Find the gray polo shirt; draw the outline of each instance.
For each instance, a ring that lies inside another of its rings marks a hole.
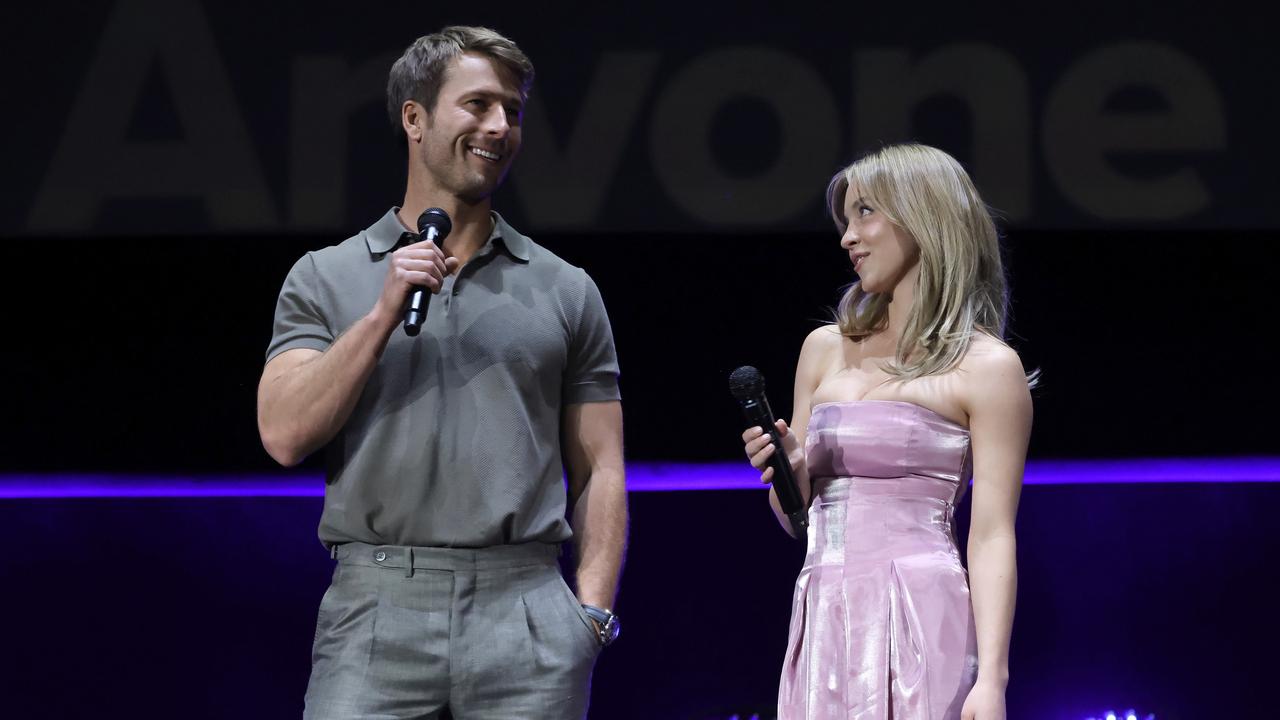
[[[413,339],[397,327],[344,427],[326,448],[326,493],[318,536],[327,545],[350,542],[441,547],[480,547],[536,541],[552,543],[569,539],[560,442],[561,414],[567,404],[619,400],[617,363],[610,325],[597,286],[585,273],[518,233],[494,212],[495,229],[482,249],[432,297],[421,333]],[[293,266],[280,292],[267,359],[292,348],[324,350],[346,329],[372,309],[381,292],[390,256],[405,232],[393,209],[367,230],[335,246],[308,253]]]

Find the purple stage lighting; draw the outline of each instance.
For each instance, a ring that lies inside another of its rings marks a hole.
[[[1135,710],[1131,709],[1126,711],[1123,715],[1119,715],[1113,711],[1107,711],[1100,716],[1090,716],[1085,720],[1155,720],[1156,716],[1153,714],[1148,714],[1141,718]]]
[[[316,472],[273,475],[211,476],[111,474],[0,474],[0,499],[59,498],[134,498],[319,497],[323,495],[324,479]],[[1024,480],[1028,485],[1057,485],[1123,483],[1224,483],[1280,481],[1280,457],[1256,457],[1252,458],[1227,458],[1037,461],[1028,462]],[[636,462],[627,466],[627,484],[630,491],[651,492],[696,490],[763,489],[758,474],[744,462],[688,463]]]

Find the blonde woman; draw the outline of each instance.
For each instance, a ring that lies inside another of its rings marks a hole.
[[[1004,341],[1006,287],[995,224],[967,174],[954,158],[935,148],[910,144],[886,147],[855,162],[834,177],[828,189],[829,206],[859,280],[841,298],[836,323],[816,329],[805,339],[796,371],[793,428],[780,419],[777,426],[809,510],[809,549],[795,589],[788,647],[780,683],[779,720],[842,718],[1003,720],[1016,582],[1014,523],[1032,418],[1029,384],[1018,355]],[[973,490],[967,576],[955,540],[952,516],[972,477]],[[744,432],[745,450],[766,483],[773,478],[766,461],[777,449],[759,427]],[[771,488],[770,500],[783,528],[790,529]]]

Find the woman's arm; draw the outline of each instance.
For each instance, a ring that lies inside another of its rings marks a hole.
[[[1032,404],[1022,365],[1015,352],[1002,344],[982,343],[983,347],[975,347],[961,369],[969,377],[963,394],[970,421],[974,479],[968,551],[969,576],[978,645],[978,681],[966,703],[962,718],[1004,718],[1004,692],[1009,676],[1008,656],[1017,587],[1015,521],[1032,421]]]
[[[811,501],[811,489],[804,455],[805,435],[812,404],[812,395],[822,378],[834,351],[838,352],[841,336],[834,326],[828,325],[816,329],[807,336],[802,347],[796,369],[792,420],[796,427],[789,427],[785,420],[779,419],[777,425],[805,506]],[[747,454],[753,466],[762,471],[761,480],[767,483],[773,480],[773,470],[767,466],[768,460],[777,450],[761,427],[752,427],[743,434]],[[781,508],[775,489],[770,487],[769,502],[781,526],[790,534],[794,536],[789,520]]]

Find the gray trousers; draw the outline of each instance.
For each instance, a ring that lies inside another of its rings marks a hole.
[[[350,543],[336,547],[337,568],[319,609],[304,717],[310,720],[388,719],[523,720],[579,720],[586,715],[592,668],[600,648],[592,623],[561,576],[556,562],[558,546],[539,543],[478,549],[414,548]]]

